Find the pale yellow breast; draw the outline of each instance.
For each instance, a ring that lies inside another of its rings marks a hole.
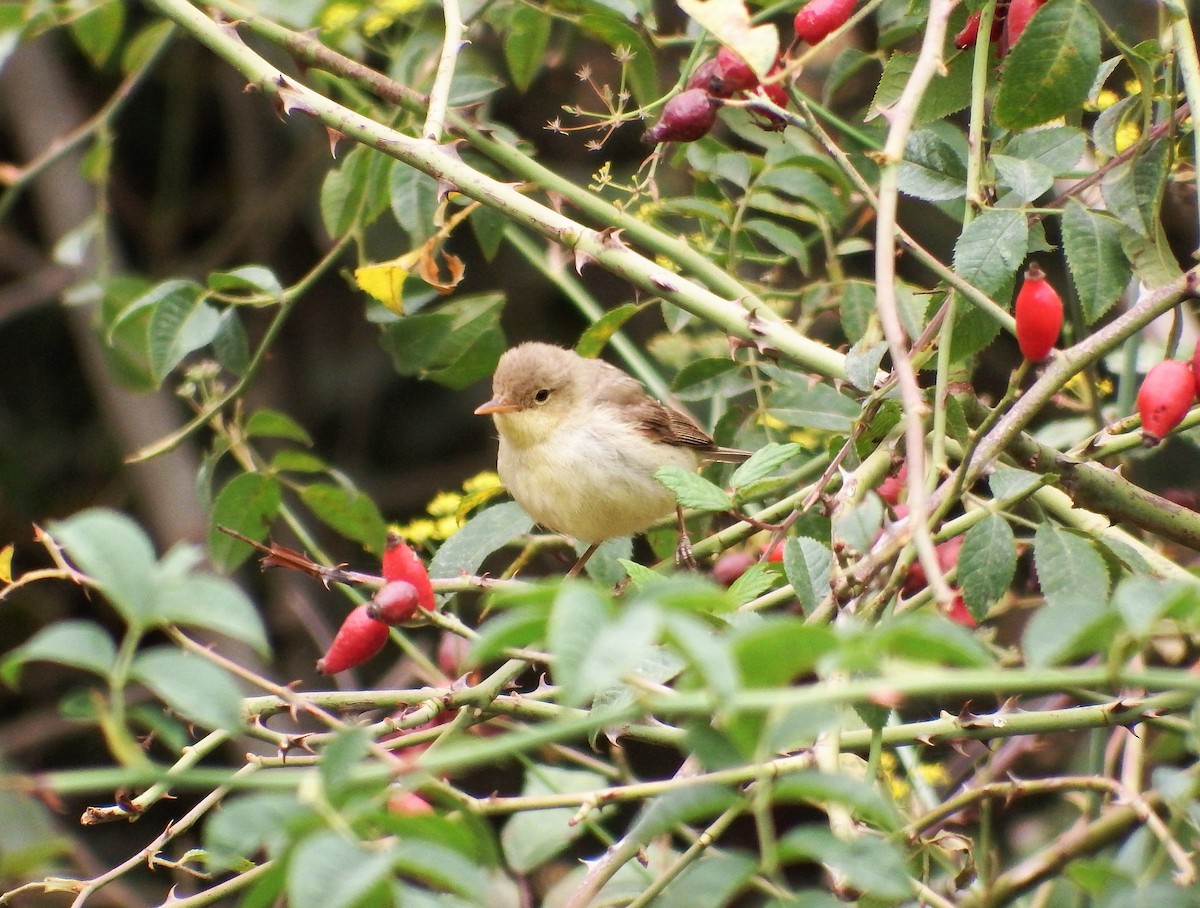
[[[694,470],[698,459],[689,449],[655,443],[605,414],[593,412],[586,424],[563,425],[550,437],[534,444],[514,444],[501,433],[498,462],[499,475],[517,502],[537,523],[587,543],[638,533],[674,511],[675,496],[653,477],[656,470],[667,464]]]

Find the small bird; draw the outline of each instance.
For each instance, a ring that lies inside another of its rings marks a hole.
[[[703,459],[738,463],[750,456],[750,452],[721,447],[688,416],[649,397],[640,382],[613,365],[549,344],[528,341],[503,353],[493,377],[493,397],[473,412],[492,416],[499,434],[498,473],[515,500],[538,523],[590,545],[569,574],[577,574],[600,543],[610,538],[640,533],[676,508],[675,495],[654,478],[657,470],[667,464],[694,471]]]

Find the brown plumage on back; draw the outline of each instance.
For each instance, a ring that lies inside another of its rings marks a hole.
[[[637,380],[606,362],[584,358],[569,350],[541,343],[526,343],[508,350],[500,360],[493,379],[493,398],[475,411],[493,416],[500,435],[498,470],[506,486],[523,509],[541,524],[593,544],[611,537],[638,533],[675,510],[675,496],[653,477],[663,465],[695,470],[700,460],[742,461],[750,453],[721,447],[688,416],[651,398]]]

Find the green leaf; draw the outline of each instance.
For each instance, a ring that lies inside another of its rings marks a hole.
[[[984,617],[989,607],[1006,592],[1014,577],[1017,561],[1017,555],[1014,535],[1007,521],[998,514],[991,514],[966,532],[959,555],[957,574],[965,602],[973,616],[978,620]]]
[[[358,542],[368,551],[378,555],[382,555],[387,529],[386,524],[373,500],[362,491],[329,483],[314,483],[301,488],[300,497],[308,508],[323,522],[345,537]]]
[[[1131,264],[1134,275],[1149,289],[1155,289],[1180,278],[1182,274],[1178,261],[1161,227],[1156,227],[1151,238],[1146,238],[1133,230],[1123,226],[1121,230],[1121,241],[1124,254]]]
[[[445,541],[433,558],[429,566],[430,576],[434,578],[456,578],[464,574],[475,574],[488,556],[532,529],[534,521],[514,502],[502,502],[476,515]]]
[[[310,810],[292,794],[257,793],[226,799],[219,810],[213,811],[204,824],[204,842],[206,865],[213,870],[235,869],[253,857],[256,852],[264,850],[269,854],[275,854],[289,837],[290,829],[297,819],[307,814]]]
[[[714,390],[720,386],[717,382],[731,373],[739,371],[741,365],[732,359],[721,357],[710,357],[691,361],[677,373],[670,388],[676,393],[697,388]]]
[[[1050,604],[1072,605],[1102,603],[1108,600],[1109,577],[1103,558],[1086,536],[1042,522],[1037,528],[1034,539],[1034,557],[1040,588]]]
[[[30,661],[47,661],[79,668],[104,677],[108,676],[116,657],[115,647],[107,632],[93,622],[81,620],[58,621],[38,631],[32,638],[10,652],[0,664],[0,676],[7,685],[15,687],[22,667]]]
[[[708,820],[724,812],[739,801],[739,795],[729,788],[711,782],[671,791],[650,800],[627,834],[630,841],[646,843],[673,830],[680,825]]]
[[[406,887],[400,904],[408,908],[441,908],[448,905],[483,906],[495,895],[495,882],[485,876],[483,848],[479,847],[478,839],[490,835],[490,829],[478,823],[472,831],[475,842],[443,823],[426,825],[421,829],[429,837],[400,836],[392,851],[391,864],[394,874],[414,880],[422,886],[421,891]],[[384,901],[390,907],[396,902]],[[494,887],[488,892],[489,882]]]
[[[506,647],[522,648],[541,644],[545,639],[550,605],[539,605],[516,608],[486,621],[479,630],[480,636],[474,640],[470,649],[469,659],[470,665],[481,665],[499,656]]]
[[[555,658],[555,680],[564,687],[564,702],[581,703],[586,696],[579,673],[584,662],[604,628],[608,625],[614,613],[613,605],[593,587],[569,582],[563,584],[555,598],[547,630],[547,646]]]
[[[1061,663],[1073,658],[1104,652],[1111,643],[1119,624],[1119,618],[1108,608],[1105,601],[1081,601],[1076,602],[1046,603],[1030,618],[1022,636],[1022,648],[1029,666],[1039,668]]]
[[[210,557],[219,570],[231,572],[255,551],[251,546],[224,533],[218,528],[223,526],[237,531],[256,541],[264,540],[281,504],[281,489],[277,479],[263,474],[247,473],[235,477],[224,486],[213,503],[210,521],[209,541]]]
[[[588,828],[586,824],[570,823],[577,810],[572,807],[517,812],[504,825],[499,837],[508,867],[520,874],[528,874],[565,850]],[[521,797],[543,797],[547,795],[599,791],[606,787],[608,780],[597,773],[540,764],[534,764],[527,767]]]
[[[283,438],[296,441],[307,446],[312,445],[312,439],[308,432],[288,415],[278,411],[263,408],[254,411],[245,423],[244,430],[247,437],[264,437]]]
[[[318,771],[325,796],[333,805],[340,806],[344,803],[346,795],[354,788],[354,775],[370,754],[371,740],[363,728],[351,726],[334,734],[332,740],[322,748]]]
[[[882,500],[876,495],[865,496],[858,505],[842,513],[837,519],[834,526],[834,537],[842,541],[852,549],[859,552],[865,552],[869,550],[882,524],[884,513]]]
[[[1142,153],[1116,166],[1105,175],[1101,184],[1101,190],[1110,211],[1123,223],[1142,237],[1151,239],[1158,231],[1159,213],[1168,173],[1171,142],[1165,139],[1151,142]]]
[[[326,462],[316,455],[306,451],[294,449],[285,449],[277,452],[271,459],[271,467],[274,472],[323,473],[327,472],[331,469]]]
[[[697,908],[697,893],[703,893],[705,904],[716,906],[737,905],[735,899],[758,869],[758,862],[750,854],[733,850],[725,850],[720,852],[709,852],[687,866],[653,902],[655,908]],[[813,908],[806,903],[807,908]]]
[[[734,505],[732,497],[722,489],[695,473],[676,466],[663,466],[656,471],[655,478],[674,493],[681,507],[709,511],[724,511],[732,509]]]
[[[161,382],[187,355],[207,345],[215,339],[220,325],[220,312],[206,301],[198,286],[187,282],[179,281],[175,291],[159,299],[152,311],[148,327],[148,350],[150,367],[157,381]]]
[[[662,612],[650,604],[640,603],[619,611],[614,620],[602,623],[586,643],[582,657],[572,669],[563,685],[563,703],[580,707],[596,695],[619,684],[637,673],[639,666],[649,663],[657,665],[660,661],[653,658],[662,623]],[[549,640],[554,640],[559,613],[557,603],[550,626]],[[557,680],[562,671],[558,649],[551,648],[556,655],[555,676]]]
[[[994,498],[998,500],[1014,500],[1020,497],[1026,497],[1042,486],[1043,482],[1041,475],[1020,469],[1008,467],[998,467],[988,479],[988,484]]]
[[[876,313],[876,296],[874,284],[864,281],[846,281],[835,286],[835,292],[840,295],[831,300],[840,313],[842,326],[847,338],[853,345],[865,336]]]
[[[403,374],[422,374],[457,390],[490,375],[505,347],[504,335],[498,324],[504,301],[503,294],[489,293],[458,298],[434,312],[403,317],[388,325],[381,339],[395,366]]]
[[[504,303],[503,294],[489,293],[459,298],[440,309],[441,313],[453,315],[451,332],[439,347],[436,368],[431,368],[426,377],[453,389],[460,390],[491,375],[495,364],[508,345],[499,322]]]
[[[838,641],[829,627],[805,624],[802,619],[790,616],[776,616],[739,630],[731,642],[743,681],[748,687],[785,687],[813,669],[821,659],[837,647]]]
[[[831,550],[818,541],[807,537],[789,537],[785,542],[783,563],[786,576],[805,612],[812,612],[829,592],[833,558]]]
[[[1122,250],[1119,223],[1110,216],[1089,210],[1072,198],[1066,205],[1062,219],[1063,246],[1086,322],[1092,324],[1107,312],[1123,293],[1131,277],[1131,270]]]
[[[288,863],[287,881],[288,903],[293,908],[350,908],[359,904],[374,888],[384,886],[392,877],[392,856],[387,848],[368,851],[363,845],[336,832],[320,831],[306,838],[297,846]]]
[[[650,583],[660,581],[662,576],[651,568],[628,559],[623,559],[619,562],[625,569],[634,588],[639,589]]]
[[[911,613],[875,629],[875,642],[883,653],[916,662],[968,667],[979,667],[991,664],[993,660],[988,650],[968,629],[938,613]]]
[[[1,68],[19,44],[25,25],[25,5],[20,3],[5,3],[0,6],[0,66]]]
[[[1052,0],[1036,12],[1006,59],[992,113],[999,125],[1010,130],[1024,130],[1077,111],[1086,100],[1100,64],[1100,37],[1096,19],[1085,0]]]
[[[793,259],[801,272],[807,274],[812,266],[808,248],[799,234],[772,221],[760,218],[750,218],[742,223],[742,229],[759,237],[779,252]]]
[[[1111,643],[1111,636],[1104,628],[1115,621],[1115,614],[1107,607],[1109,580],[1106,566],[1102,557],[1085,538],[1045,522],[1038,527],[1034,541],[1035,566],[1046,603],[1030,620],[1024,632],[1022,647],[1030,666],[1047,666],[1086,652],[1097,652]]]
[[[1054,126],[1014,135],[1005,147],[1005,155],[1039,163],[1058,175],[1074,170],[1087,150],[1087,136],[1080,128],[1066,126]]]
[[[728,594],[731,599],[739,605],[745,604],[779,585],[779,572],[768,564],[752,564],[729,587]]]
[[[1025,215],[1019,211],[988,209],[980,213],[961,234],[955,246],[954,261],[955,272],[985,293],[992,295],[1012,282],[1014,273],[1027,254],[1028,229]]]
[[[1151,577],[1134,577],[1123,578],[1114,592],[1113,602],[1129,631],[1140,638],[1148,637],[1160,619],[1181,604],[1194,600],[1196,595],[1193,589],[1183,583],[1168,583]]]
[[[916,131],[909,136],[900,168],[899,186],[903,193],[914,198],[930,201],[948,201],[965,197],[967,172],[966,138],[956,131],[947,136],[947,130],[930,128]]]
[[[686,659],[687,663],[704,682],[705,688],[722,699],[732,697],[741,685],[738,669],[725,642],[716,636],[711,628],[698,618],[687,614],[677,613],[669,615],[664,631],[665,639]]]
[[[470,226],[485,260],[490,263],[494,260],[504,239],[508,223],[502,212],[483,206],[474,211],[469,217]]]
[[[894,831],[900,826],[900,818],[893,803],[884,797],[877,786],[865,784],[863,780],[838,773],[830,773],[812,769],[788,775],[776,781],[770,788],[773,803],[799,803],[810,804],[826,810],[831,804],[848,809],[858,818],[884,831]]]
[[[100,68],[105,64],[120,41],[125,21],[125,4],[120,0],[112,0],[100,4],[75,17],[71,23],[71,33],[77,44],[95,67]]]
[[[115,335],[129,324],[132,319],[146,317],[146,325],[150,324],[149,319],[157,308],[167,303],[177,308],[186,308],[194,305],[204,297],[204,288],[197,283],[180,278],[175,278],[157,284],[125,303],[109,322],[107,336],[108,342],[112,343]]]
[[[854,344],[845,356],[845,363],[847,378],[854,387],[868,393],[874,386],[883,357],[889,351],[886,342],[880,341],[869,346],[860,341]]]
[[[437,180],[400,161],[394,161],[390,167],[389,174],[388,197],[392,212],[398,224],[407,234],[411,243],[415,247],[430,237],[437,227],[434,222],[438,205],[437,192]]]
[[[1032,202],[1051,189],[1054,181],[1054,174],[1051,169],[1037,162],[999,154],[991,155],[990,161],[995,168],[1000,185],[1010,191],[1002,196],[1000,203],[1018,205]]]
[[[130,517],[105,509],[91,509],[49,526],[50,535],[60,544],[77,567],[97,582],[104,595],[130,626],[136,628],[146,627],[154,607],[154,578],[156,565],[153,547],[145,532]]]
[[[849,433],[862,411],[861,405],[828,384],[818,383],[811,386],[793,381],[777,389],[772,395],[769,402],[769,413],[789,426]]]
[[[864,894],[883,899],[899,900],[912,897],[913,891],[901,849],[890,841],[869,835],[862,835],[844,840],[834,835],[827,827],[805,826],[792,830],[779,840],[779,857],[786,862],[809,860],[826,865],[833,874]]]
[[[615,334],[627,321],[650,305],[649,303],[639,304],[628,303],[617,307],[605,313],[584,331],[575,347],[575,352],[586,358],[596,358]]]
[[[250,363],[249,341],[237,311],[231,308],[219,315],[217,329],[212,340],[213,352],[221,366],[236,375],[244,375]]]
[[[957,273],[984,293],[1005,305],[1009,302],[1014,275],[1027,253],[1029,233],[1026,217],[1021,211],[988,209],[979,214],[960,234],[955,246],[954,266]],[[999,327],[990,314],[975,307],[973,303],[960,296],[959,317],[956,322],[951,355],[956,362],[977,352],[989,343],[999,331]]]
[[[377,153],[360,145],[349,152],[339,167],[328,172],[322,184],[320,192],[320,212],[325,229],[331,238],[338,238],[344,235],[359,218],[364,209],[365,198],[367,194],[371,157]]]
[[[743,489],[771,476],[778,468],[801,452],[800,444],[790,443],[783,444],[770,442],[755,452],[733,472],[729,480],[730,486],[736,490]]]
[[[229,271],[215,272],[209,275],[207,285],[213,291],[226,294],[256,294],[271,297],[279,297],[283,291],[280,281],[271,269],[262,265],[246,265]]]
[[[507,33],[504,38],[504,56],[515,88],[522,94],[528,90],[544,60],[545,52],[550,36],[553,17],[546,15],[534,7],[517,6],[509,17]]]
[[[144,650],[133,660],[131,677],[145,685],[179,715],[206,728],[236,730],[242,726],[241,694],[237,685],[229,674],[198,655],[163,646]]]
[[[920,125],[943,119],[949,115],[969,106],[971,94],[971,73],[973,56],[969,54],[960,54],[947,61],[946,74],[933,79],[921,100],[916,113],[915,124]],[[873,114],[877,114],[894,105],[900,98],[914,71],[917,54],[896,52],[887,61],[872,103]]]
[[[158,597],[155,613],[164,622],[186,626],[202,627],[219,632],[249,645],[261,655],[267,655],[270,649],[264,626],[255,606],[236,584],[227,579],[205,574],[187,574],[173,578],[162,578],[158,585]]]

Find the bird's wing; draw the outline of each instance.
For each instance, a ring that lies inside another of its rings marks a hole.
[[[668,406],[648,395],[641,383],[621,370],[605,362],[596,360],[596,366],[602,369],[609,380],[596,386],[605,388],[601,396],[605,401],[618,405],[626,412],[631,413],[638,430],[651,439],[666,444],[693,449],[704,458],[736,463],[747,459],[751,452],[721,447],[685,413]]]

